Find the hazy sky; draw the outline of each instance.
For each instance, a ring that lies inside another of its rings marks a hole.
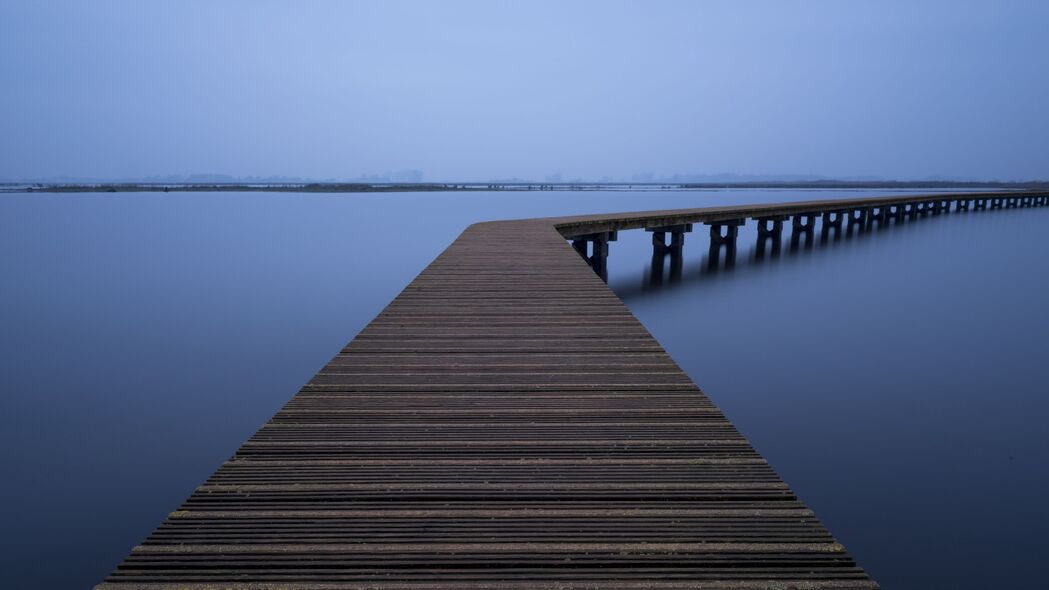
[[[344,178],[401,169],[422,169],[429,180],[537,177],[559,172],[568,177],[628,176],[634,172],[859,175],[917,179],[933,175],[1010,179],[1049,178],[1049,2],[963,1],[687,2],[437,2],[91,1],[3,0],[0,4],[0,178],[64,176],[119,177],[206,172]]]

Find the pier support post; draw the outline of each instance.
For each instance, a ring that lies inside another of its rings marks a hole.
[[[957,199],[956,204],[955,211],[968,211],[970,204],[970,199]]]
[[[775,238],[779,238],[782,234],[783,222],[791,218],[789,215],[778,215],[780,216],[759,217],[751,218],[757,223],[758,239],[762,240],[770,237]]]
[[[844,219],[844,212],[841,210],[831,210],[822,212],[822,224],[823,228],[830,227],[840,228]]]
[[[1005,204],[1006,208],[1016,208],[1019,203],[1019,199],[1015,197],[1010,197],[1006,199]]]
[[[905,203],[895,203],[886,206],[886,218],[896,220],[897,222],[902,221],[905,215]]]
[[[790,244],[792,250],[796,250],[799,246],[802,236],[804,236],[806,248],[812,246],[813,232],[819,213],[815,212],[801,213],[795,214],[792,219],[792,228]]]
[[[871,213],[871,208],[864,207],[866,208],[859,208],[851,210],[847,212],[847,223],[849,227],[858,224],[865,225],[869,216]]]
[[[974,199],[973,204],[973,210],[983,210],[987,209],[988,199],[984,198],[980,198],[978,199]]]
[[[684,234],[692,231],[693,227],[691,223],[678,225],[646,228],[646,232],[652,232],[653,255],[675,254],[681,255],[684,241]],[[669,245],[666,241],[666,234],[669,233],[671,237]]]
[[[708,268],[712,270],[716,269],[719,263],[721,247],[725,246],[725,267],[729,268],[735,265],[736,247],[739,226],[745,225],[745,219],[730,219],[706,222],[710,227],[710,245],[708,261]]]
[[[617,231],[610,231],[576,236],[572,237],[572,246],[587,262],[600,277],[607,282],[607,268],[608,242],[617,240]],[[588,244],[592,244],[589,255],[587,254]]]
[[[670,254],[670,278],[672,282],[680,279],[681,272],[683,265],[683,252],[684,234],[692,231],[692,224],[681,224],[677,225],[646,228],[646,231],[651,232],[653,248],[649,282],[654,285],[662,283],[665,259],[666,255]],[[666,241],[667,233],[671,236],[669,245]]]
[[[995,197],[990,199],[990,209],[1001,209],[1003,206],[1004,199],[1000,197]]]
[[[711,243],[719,246],[724,245],[734,247],[738,233],[738,227],[745,224],[745,219],[734,219],[730,220],[724,220],[705,223],[710,226],[710,231]]]
[[[805,231],[810,232],[814,229],[817,217],[819,216],[819,213],[811,212],[813,213],[805,213],[795,214],[792,219],[792,231],[796,232],[801,231]]]
[[[783,222],[791,218],[789,215],[780,215],[776,216],[758,217],[753,218],[757,225],[757,240],[755,254],[756,259],[763,259],[766,253],[766,248],[767,244],[771,239],[772,243],[771,251],[774,256],[779,254],[782,234]]]
[[[857,227],[859,232],[864,232],[868,227],[868,221],[871,214],[871,207],[863,207],[850,210],[846,212],[847,229],[846,230],[847,237],[851,237]]]
[[[836,240],[840,236],[842,226],[844,219],[844,212],[841,210],[831,210],[822,212],[821,237],[821,242],[826,242],[832,229],[834,231]]]

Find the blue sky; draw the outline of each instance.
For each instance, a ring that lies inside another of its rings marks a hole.
[[[684,173],[801,174],[919,178],[938,176],[1008,179],[1048,178],[1049,2],[830,1],[818,2],[274,2],[115,1],[65,2],[5,0],[0,6],[0,178],[66,176],[105,178],[212,172],[236,175],[281,175],[339,179],[403,169],[421,169],[428,180],[467,180],[563,174],[565,178]]]

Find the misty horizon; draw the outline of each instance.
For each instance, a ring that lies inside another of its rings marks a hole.
[[[344,180],[388,175],[387,171],[420,170],[427,181],[543,180],[560,174],[565,181],[706,174],[775,177],[1014,180],[1046,178],[1043,139],[1049,132],[1043,104],[1049,60],[1041,41],[1049,5],[1037,2],[832,3],[535,3],[495,6],[484,2],[267,4],[248,2],[178,3],[61,2],[5,3],[0,7],[0,73],[6,84],[0,100],[0,179],[134,179],[197,174]]]
[[[652,173],[643,173],[595,178],[576,177],[557,173],[545,175],[539,178],[514,176],[503,178],[428,178],[421,170],[405,170],[380,174],[367,174],[356,177],[338,177],[320,178],[274,175],[266,176],[240,176],[218,173],[205,173],[109,177],[59,176],[28,178],[0,178],[0,184],[140,184],[270,183],[275,184],[332,183],[453,184],[500,183],[567,184],[579,183],[594,184],[723,183],[843,183],[964,183],[985,184],[1046,183],[1045,178],[986,178],[931,175],[919,178],[887,178],[874,175],[835,177],[812,174],[740,174],[736,173],[688,174],[677,173],[661,175]]]

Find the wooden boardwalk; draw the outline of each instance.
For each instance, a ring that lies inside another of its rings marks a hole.
[[[732,208],[486,223],[471,226],[174,513],[97,588],[127,590],[138,588],[451,589],[585,588],[630,589],[873,588],[878,587],[571,247],[562,234],[708,219]]]

